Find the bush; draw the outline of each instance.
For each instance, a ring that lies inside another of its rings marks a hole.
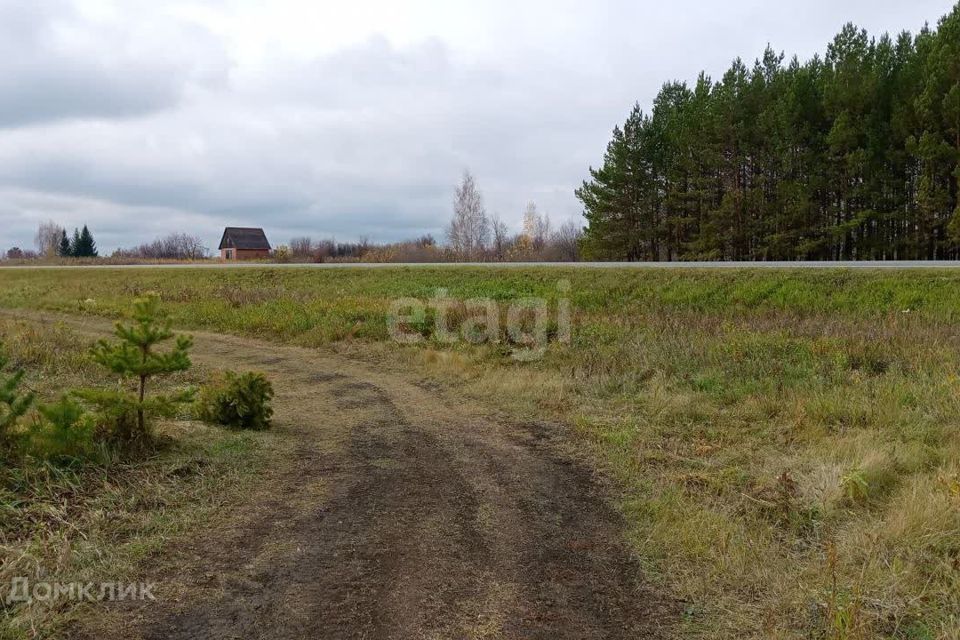
[[[198,403],[198,415],[203,421],[240,429],[264,430],[269,428],[273,410],[270,404],[274,394],[273,387],[263,374],[252,372],[237,374],[228,371],[223,378],[203,388]]]
[[[282,263],[286,263],[290,261],[291,257],[291,250],[286,246],[282,245],[277,247],[273,252],[273,258],[275,262]]]
[[[137,410],[140,405],[124,392],[111,389],[80,389],[72,394],[96,408],[92,414],[94,421],[94,439],[98,442],[123,451],[132,455],[149,452],[156,443],[151,429],[141,431],[138,425],[138,415]],[[146,405],[154,416],[170,418],[175,415],[175,404],[161,404]]]
[[[94,416],[84,411],[82,406],[65,395],[57,403],[37,407],[39,415],[30,429],[30,446],[32,453],[38,457],[56,462],[67,462],[88,457],[95,449],[94,438],[96,423]]]

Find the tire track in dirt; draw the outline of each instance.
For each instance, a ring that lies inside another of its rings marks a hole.
[[[564,437],[555,425],[510,425],[486,419],[479,408],[451,402],[399,375],[366,363],[315,351],[196,331],[194,359],[212,367],[261,369],[276,385],[276,431],[290,435],[286,455],[262,477],[262,489],[232,508],[228,520],[167,551],[143,572],[158,583],[158,602],[114,607],[76,631],[77,637],[106,638],[647,638],[661,636],[674,607],[642,585],[638,564],[623,540],[623,523],[588,469],[554,445]],[[37,322],[62,322],[83,333],[101,337],[111,326],[105,320],[16,311],[0,313]]]

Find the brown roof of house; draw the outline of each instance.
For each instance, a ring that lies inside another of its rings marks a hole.
[[[271,247],[262,228],[250,228],[228,227],[225,230],[220,243],[219,249],[230,248],[241,250],[270,250]]]

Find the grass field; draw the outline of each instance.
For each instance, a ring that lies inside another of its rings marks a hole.
[[[954,272],[505,270],[459,268],[369,270],[100,270],[0,271],[0,306],[116,317],[126,310],[132,297],[157,290],[178,325],[406,362],[418,373],[517,417],[561,421],[575,426],[580,441],[621,484],[630,535],[650,577],[683,602],[682,630],[690,637],[960,638],[960,295],[960,274]],[[557,301],[559,280],[569,280],[574,322],[572,343],[552,345],[542,360],[521,364],[501,345],[442,344],[433,338],[411,347],[389,341],[386,317],[391,301],[401,297],[429,298],[440,287],[457,299],[485,297],[504,302],[535,295]]]

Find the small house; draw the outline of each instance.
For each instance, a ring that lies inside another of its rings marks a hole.
[[[219,247],[221,259],[229,261],[240,260],[262,259],[269,258],[271,247],[262,228],[249,228],[227,227],[223,234]]]

